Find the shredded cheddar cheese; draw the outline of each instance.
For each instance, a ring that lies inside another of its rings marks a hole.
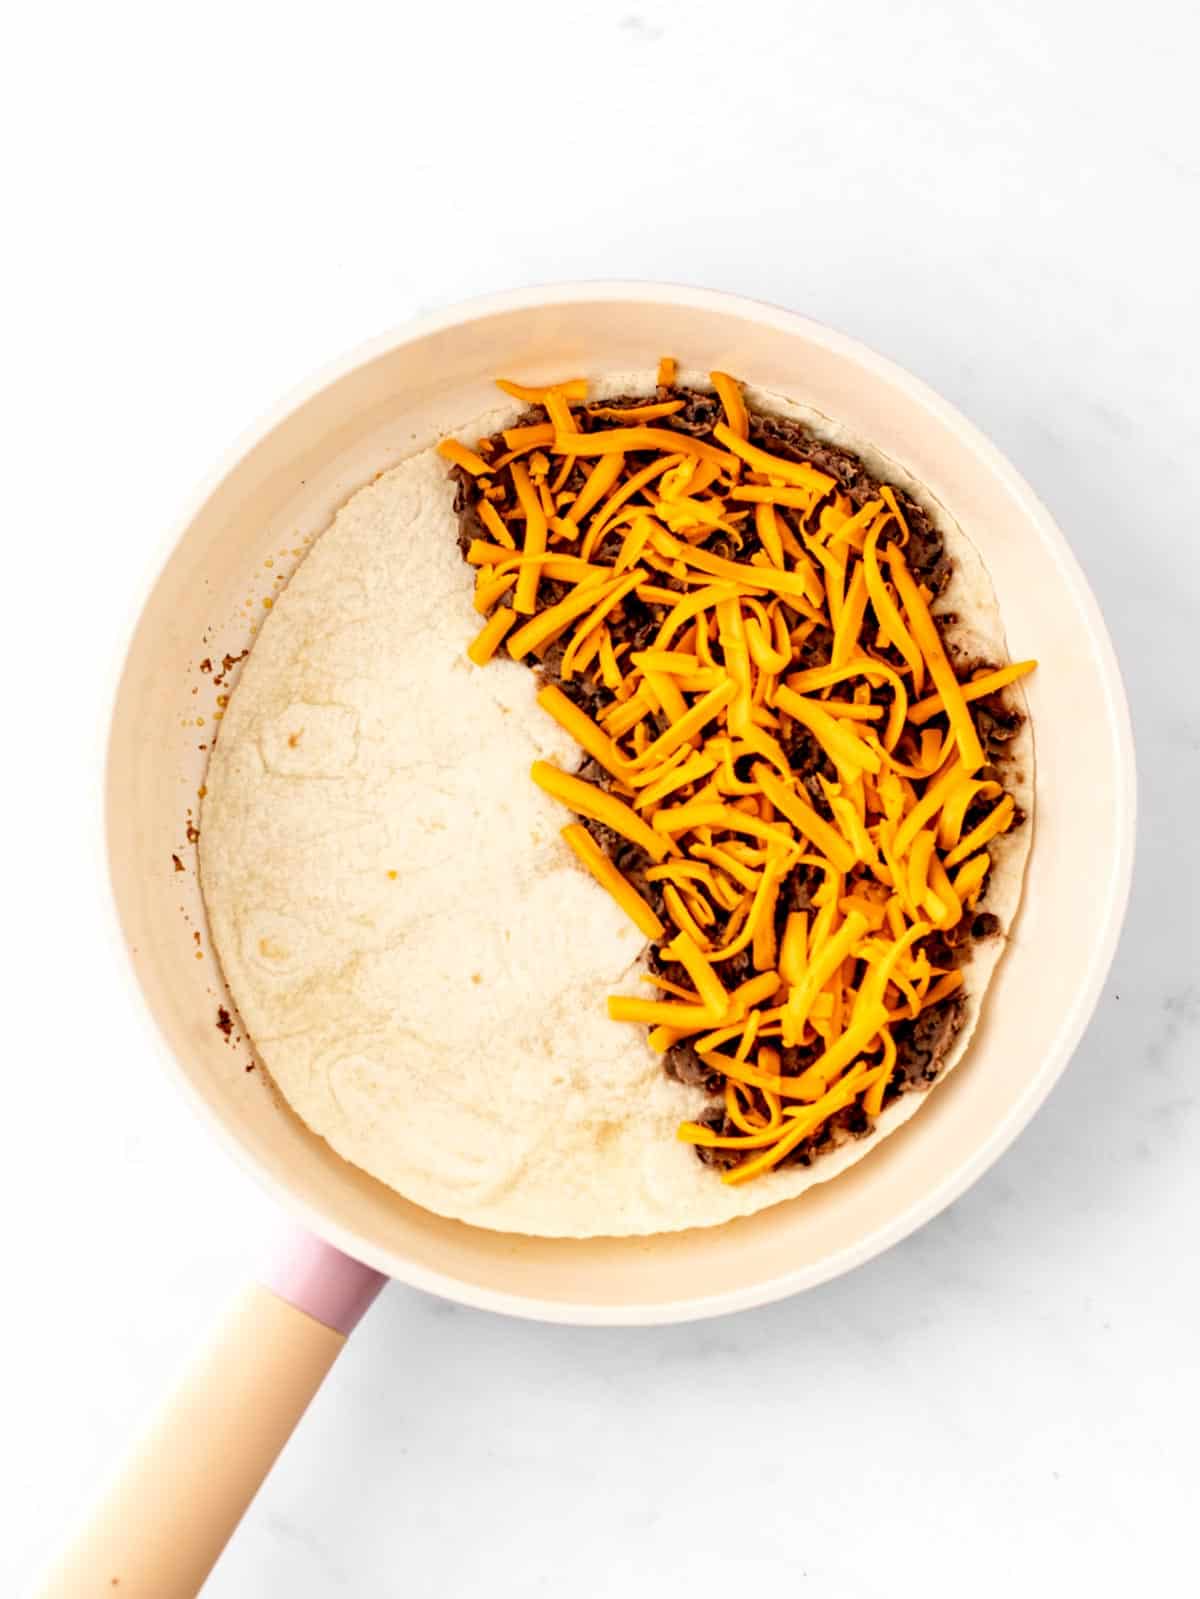
[[[492,469],[486,461],[477,453],[472,451],[454,439],[445,439],[438,444],[437,451],[445,459],[469,472],[474,476],[480,476],[489,473]]]
[[[516,619],[515,614],[511,609],[501,607],[494,610],[468,649],[468,656],[475,665],[483,666],[490,660]]]
[[[675,414],[683,408],[684,401],[671,401],[673,402],[652,403],[626,408],[616,408],[609,406],[596,406],[591,408],[589,414],[596,417],[633,423],[644,423],[658,420],[663,417]]]
[[[895,1091],[897,1028],[956,993],[964,977],[928,940],[957,926],[986,893],[990,848],[1020,817],[986,758],[971,706],[1031,672],[1033,660],[990,668],[960,684],[905,549],[909,534],[900,500],[886,485],[857,509],[830,475],[759,445],[739,384],[723,371],[710,374],[723,419],[704,440],[677,428],[676,363],[663,358],[657,398],[618,406],[590,403],[584,379],[536,388],[502,381],[502,390],[545,415],[472,449],[449,439],[438,450],[469,481],[483,531],[465,553],[477,572],[474,605],[487,619],[466,653],[480,667],[505,643],[513,660],[554,661],[558,681],[544,681],[536,699],[595,765],[596,781],[538,760],[531,778],[578,817],[561,830],[571,852],[677,971],[646,975],[658,997],[611,995],[610,1017],[650,1028],[649,1046],[664,1052],[687,1040],[721,1084],[724,1130],[685,1122],[681,1140],[743,1156],[721,1175],[740,1184],[778,1166],[848,1105],[877,1118]],[[605,828],[645,858],[605,849]],[[792,898],[793,873],[806,873],[807,898]]]
[[[526,560],[520,568],[516,589],[514,608],[518,613],[531,615],[535,611],[539,577],[538,559],[546,549],[547,521],[539,500],[535,495],[525,465],[514,462],[510,469],[512,479],[525,520],[525,532],[523,551]]]
[[[583,864],[626,912],[648,939],[656,941],[663,936],[663,924],[653,909],[600,849],[582,824],[575,823],[562,828],[562,836]]]
[[[1036,666],[1036,661],[1025,660],[982,675],[960,685],[962,698],[969,702],[999,690],[1031,672]],[[922,724],[945,708],[939,693],[915,703],[909,713],[909,720],[915,724]]]

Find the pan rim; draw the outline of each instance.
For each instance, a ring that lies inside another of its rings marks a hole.
[[[135,1006],[179,1087],[242,1169],[250,1172],[284,1210],[331,1244],[398,1280],[465,1305],[530,1319],[576,1325],[663,1324],[696,1320],[763,1305],[837,1277],[880,1254],[930,1220],[975,1182],[1020,1134],[1066,1068],[1094,1009],[1115,953],[1132,882],[1136,817],[1136,768],[1131,719],[1117,658],[1095,597],[1062,531],[1020,473],[977,427],[926,384],[868,346],[807,316],[760,300],[691,285],[653,281],[597,279],[520,287],[461,301],[403,323],[325,364],[239,435],[169,527],[123,633],[124,645],[110,691],[103,821],[113,933],[125,954],[119,963],[137,996]],[[1104,698],[1103,721],[1116,778],[1114,837],[1103,898],[1104,914],[1093,930],[1089,959],[1040,1066],[1011,1110],[936,1183],[889,1220],[821,1260],[736,1289],[658,1303],[600,1303],[550,1300],[498,1291],[429,1269],[372,1243],[329,1217],[296,1185],[270,1171],[190,1079],[140,985],[123,923],[112,850],[118,782],[112,732],[141,616],[176,547],[213,493],[253,448],[308,400],[340,379],[390,351],[455,326],[498,314],[593,301],[664,301],[678,306],[710,310],[815,339],[856,363],[867,375],[885,379],[957,434],[977,460],[1006,487],[1054,560],[1081,613],[1095,653]]]

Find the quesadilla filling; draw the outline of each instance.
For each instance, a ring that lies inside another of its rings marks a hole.
[[[708,1091],[712,1108],[678,1133],[733,1184],[866,1134],[895,1097],[934,1082],[962,1019],[963,960],[972,941],[1000,931],[986,907],[991,844],[1024,820],[1003,779],[1004,748],[1022,722],[1002,691],[1036,663],[952,662],[933,609],[952,572],[942,538],[920,505],[796,423],[748,408],[734,379],[712,372],[713,393],[677,386],[673,361],[662,362],[655,396],[591,402],[583,379],[540,389],[499,385],[530,408],[516,425],[469,448],[450,439],[439,446],[456,479],[461,551],[476,573],[475,606],[485,619],[468,655],[482,667],[501,649],[539,672],[538,704],[578,741],[582,762],[573,773],[537,761],[530,777],[576,815],[562,837],[649,940],[644,994],[610,997],[613,1022],[645,1026],[670,1075]]]

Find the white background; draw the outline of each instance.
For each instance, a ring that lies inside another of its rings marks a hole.
[[[663,4],[383,5],[28,6],[6,29],[0,115],[6,169],[2,310],[5,997],[2,1192],[8,1290],[0,1381],[0,1592],[16,1592],[258,1252],[269,1207],[199,1129],[154,1060],[112,947],[97,841],[102,732],[112,673],[136,598],[189,490],[243,427],[315,366],[414,312],[495,287],[576,276],[654,276],[729,288],[791,305],[871,342],[947,394],[1011,456],[1055,512],[1098,592],[1127,675],[1139,748],[1142,816],[1130,923],[1097,1017],[1068,1075],[1018,1145],[953,1209],[881,1260],[806,1297],[718,1323],[649,1331],[581,1331],[508,1322],[391,1288],[367,1320],[210,1582],[213,1599],[347,1595],[718,1595],[762,1589],[827,1596],[1186,1593],[1196,1585],[1200,1149],[1197,793],[1200,783],[1196,218],[1200,187],[1194,9],[1160,0],[1123,8],[1054,3]]]

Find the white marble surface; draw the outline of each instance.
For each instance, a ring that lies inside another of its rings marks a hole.
[[[1193,9],[1159,0],[1108,13],[1054,0],[980,6],[895,0],[820,9],[621,0],[613,6],[407,7],[27,7],[6,35],[5,147],[10,159],[3,352],[5,408],[4,1156],[0,1162],[9,1304],[0,1387],[0,1592],[19,1591],[97,1475],[250,1264],[271,1217],[161,1077],[116,970],[97,855],[98,764],[109,671],[153,551],[193,483],[244,425],[316,364],[418,309],[525,280],[618,274],[699,281],[783,301],[865,338],[934,384],[995,438],[1050,503],[1095,585],[1128,675],[1141,763],[1141,853],[1128,927],[1098,1015],[1069,1073],[1015,1149],[949,1212],[881,1260],[811,1295],[723,1322],[637,1333],[507,1323],[393,1287],[368,1319],[211,1580],[212,1596],[725,1594],[755,1585],[830,1597],[1194,1591],[1200,1203],[1200,848],[1187,813],[1200,789],[1196,216],[1200,190]]]

